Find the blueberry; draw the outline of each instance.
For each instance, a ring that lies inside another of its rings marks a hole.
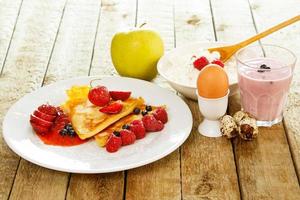
[[[68,131],[68,130],[64,128],[65,129],[60,130],[59,134],[60,132],[60,135],[65,136],[67,135]]]
[[[130,129],[130,125],[126,124],[125,123],[122,127],[122,129],[126,129],[129,130]]]
[[[145,107],[146,111],[152,111],[152,107],[149,105],[148,105]]]
[[[113,134],[118,137],[120,137],[120,132],[118,131],[114,131]]]
[[[76,134],[74,130],[70,130],[69,132],[69,136],[74,137],[76,136]]]
[[[138,108],[134,108],[133,113],[137,115],[138,114],[140,114],[140,109]]]
[[[144,116],[148,114],[148,111],[144,110],[143,109],[142,114]]]

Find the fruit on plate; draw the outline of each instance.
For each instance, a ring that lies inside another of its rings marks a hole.
[[[131,131],[126,129],[124,129],[120,131],[120,136],[122,140],[122,144],[123,146],[133,144],[135,142],[136,138],[135,134]]]
[[[111,104],[106,106],[99,109],[100,112],[108,114],[116,114],[121,112],[123,108],[123,104],[120,102],[114,102]]]
[[[106,150],[111,153],[118,151],[118,150],[121,146],[122,144],[122,140],[120,136],[116,136],[115,134],[112,134],[109,139],[106,146]]]
[[[146,135],[146,130],[144,126],[142,121],[140,120],[134,120],[130,123],[129,130],[131,131],[135,134],[136,138],[137,139],[141,139],[145,137]]]
[[[145,115],[142,119],[142,121],[146,130],[146,131],[151,132],[155,132],[160,131],[164,128],[164,124],[159,120],[158,120],[152,115]]]
[[[111,56],[113,64],[118,73],[122,76],[137,78],[147,80],[152,80],[157,74],[157,68],[156,66],[158,61],[164,52],[164,47],[163,42],[160,36],[155,32],[151,30],[141,29],[132,30],[132,31],[116,33],[113,38],[111,44]]]
[[[98,86],[91,89],[88,94],[88,98],[90,102],[97,106],[104,106],[108,104],[110,100],[110,95],[108,89],[104,86]]]
[[[218,65],[213,64],[209,64],[204,68],[201,71],[198,78],[197,83],[198,94],[202,97],[207,98],[219,98],[223,97],[227,94],[229,85],[227,75],[224,69]]]
[[[120,100],[124,101],[128,99],[130,97],[131,93],[130,91],[110,91],[109,93],[112,99],[115,100]]]

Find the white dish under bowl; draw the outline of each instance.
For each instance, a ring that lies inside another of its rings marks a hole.
[[[188,44],[174,49],[168,52],[163,56],[162,56],[157,65],[158,71],[163,78],[165,78],[172,87],[186,97],[197,101],[196,88],[197,90],[196,83],[193,85],[186,84],[179,81],[174,76],[174,74],[170,74],[168,69],[171,67],[179,68],[182,67],[190,67],[186,64],[188,59],[189,59],[198,52],[202,49],[207,49],[211,47],[223,46],[229,44],[224,42],[198,42],[196,43]],[[228,75],[229,81],[230,87],[229,85],[230,92],[229,96],[230,96],[236,93],[238,89],[237,82],[237,76],[236,67],[233,58],[225,63],[225,69]]]

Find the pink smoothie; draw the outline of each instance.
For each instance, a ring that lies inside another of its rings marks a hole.
[[[272,59],[266,58],[258,58],[256,59],[247,60],[245,64],[252,67],[243,66],[240,62],[238,68],[238,79],[241,97],[242,108],[246,111],[252,114],[259,121],[268,121],[281,120],[282,116],[283,109],[286,102],[290,84],[292,79],[292,67],[283,67],[283,65],[277,61]],[[263,70],[259,67],[263,64],[272,69]]]

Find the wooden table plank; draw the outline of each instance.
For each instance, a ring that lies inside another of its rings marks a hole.
[[[154,163],[135,169],[127,171],[126,199],[181,199],[180,176],[180,168],[179,151],[177,150],[170,155]],[[163,38],[166,51],[174,47],[173,5],[171,1],[147,1],[143,0],[138,2],[137,26],[145,22],[147,23],[146,28],[149,27],[155,29]]]
[[[55,3],[47,1],[29,1],[25,0],[22,6],[17,24],[9,50],[0,81],[0,86],[1,96],[0,100],[1,122],[7,109],[18,99],[25,94],[35,89],[40,86],[43,79],[44,73],[54,41],[56,33],[60,20],[64,4],[64,1],[56,1]],[[8,149],[2,137],[0,137],[0,171],[1,175],[0,184],[0,199],[6,199],[9,195],[19,161],[19,157],[18,157]]]
[[[100,19],[95,45],[90,75],[95,75],[99,76],[108,75],[115,75],[116,73],[112,64],[110,54],[110,43],[113,35],[120,30],[120,27],[133,27],[135,23],[136,4],[136,0],[132,0],[128,1],[102,1]],[[67,199],[109,199],[120,200],[123,198],[124,178],[124,172],[116,172],[117,173],[87,175],[77,174],[72,174],[69,185]]]
[[[241,190],[242,198],[247,199],[295,199],[298,197],[299,189],[297,185],[297,180],[294,171],[288,145],[285,136],[282,124],[269,128],[260,128],[260,134],[258,139],[252,142],[244,142],[240,140],[234,140],[235,155]],[[212,1],[213,10],[217,37],[223,40],[242,39],[254,34],[255,30],[248,2],[244,1],[237,2],[233,1],[222,2],[218,1]],[[231,114],[240,109],[240,102],[239,95],[230,98],[229,110]],[[240,34],[231,34],[237,32]],[[234,7],[230,6],[234,3]],[[230,14],[235,12],[235,15]]]
[[[202,198],[213,199],[239,199],[239,190],[232,147],[230,140],[223,138],[208,138],[200,135],[197,129],[199,124],[203,117],[200,114],[197,102],[190,100],[186,100],[193,114],[194,124],[191,135],[181,148],[181,160],[182,182],[182,193],[183,199],[198,199]],[[204,40],[214,41],[215,39],[209,1],[191,1],[185,2],[177,0],[175,6],[175,19],[176,41],[176,46],[180,46],[195,41],[206,41]]]
[[[1,1],[0,2],[0,27],[2,27],[0,30],[0,73],[1,73],[6,55],[7,55],[8,50],[14,30],[15,26],[19,13],[22,4],[22,0],[11,1],[9,0],[3,0]]]
[[[286,110],[284,114],[284,121],[288,139],[298,175],[298,179],[299,181],[300,173],[300,127],[299,123],[300,115],[300,108],[299,104],[300,98],[300,69],[299,67],[300,63],[299,59],[300,55],[300,23],[298,22],[277,32],[273,34],[262,40],[265,43],[276,44],[280,46],[285,47],[291,50],[299,58],[294,71],[294,75],[290,91],[288,105]],[[263,1],[263,2],[251,0],[250,2],[253,9],[253,13],[257,26],[257,28],[260,32],[270,26],[289,18],[300,14],[300,4],[299,0],[290,0],[274,2],[269,0]]]
[[[45,78],[44,84],[48,84],[52,82],[70,77],[74,77],[82,75],[88,75],[90,66],[97,25],[100,9],[100,2],[97,0],[79,0],[69,0],[65,8],[61,23],[55,44],[49,63],[47,72]],[[12,192],[11,199],[32,199],[33,197],[36,199],[65,199],[69,177],[69,173],[63,173],[37,166],[24,160],[22,160],[17,174]]]

